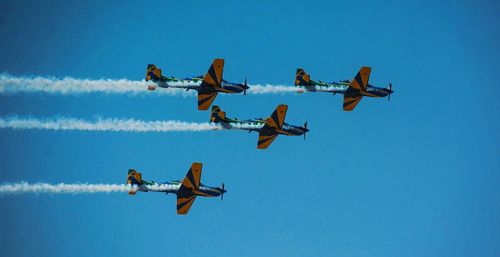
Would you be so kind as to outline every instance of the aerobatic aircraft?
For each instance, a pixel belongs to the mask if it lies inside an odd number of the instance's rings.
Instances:
[[[298,68],[296,72],[295,86],[303,87],[306,91],[317,92],[327,92],[335,94],[339,93],[344,95],[343,111],[352,111],[364,96],[375,97],[384,97],[388,96],[388,100],[390,100],[390,96],[393,92],[391,82],[387,88],[380,88],[369,84],[368,82],[371,70],[371,67],[362,67],[355,77],[352,81],[346,80],[338,82],[327,83],[320,81],[314,81],[310,79],[310,75],[306,73],[302,68]]]
[[[226,129],[238,129],[247,130],[250,132],[255,131],[259,133],[259,136],[257,146],[258,149],[266,149],[274,140],[279,135],[295,136],[304,135],[305,140],[305,135],[308,131],[306,121],[303,127],[290,125],[284,122],[288,106],[281,104],[276,109],[269,118],[265,119],[259,118],[251,120],[239,120],[235,118],[231,119],[226,117],[226,113],[224,112],[216,105],[212,106],[210,121],[220,125]]]
[[[198,93],[198,109],[201,110],[209,110],[208,109],[216,97],[218,93],[242,93],[246,96],[246,91],[249,87],[247,85],[247,80],[245,79],[244,83],[234,83],[226,81],[222,78],[224,65],[224,59],[215,59],[209,69],[205,76],[199,76],[181,79],[163,76],[162,71],[153,64],[148,64],[146,74],[146,81],[152,80],[157,85],[152,85],[148,86],[148,90],[155,90],[157,86],[164,88],[177,88],[189,90],[196,90]]]
[[[175,181],[160,183],[142,180],[142,174],[133,169],[129,169],[127,179],[127,184],[131,185],[131,190],[129,191],[129,195],[135,195],[137,191],[148,192],[157,192],[172,193],[177,195],[177,214],[187,214],[197,196],[212,197],[216,197],[221,196],[221,200],[223,199],[223,195],[227,192],[224,187],[224,182],[221,187],[211,187],[203,185],[200,181],[202,170],[202,163],[193,163],[186,176],[182,181]]]

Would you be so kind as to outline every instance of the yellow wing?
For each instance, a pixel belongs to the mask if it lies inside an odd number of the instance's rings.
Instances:
[[[202,163],[193,163],[182,183],[182,187],[184,187],[187,189],[191,189],[191,191],[200,189],[199,188],[199,186],[201,177],[202,167]]]
[[[368,83],[369,77],[371,72],[371,68],[369,67],[362,67],[359,71],[355,77],[352,81],[350,85],[352,88],[362,91],[366,91],[366,90]]]
[[[270,144],[275,140],[278,135],[278,134],[269,135],[265,135],[259,134],[258,142],[257,147],[259,149],[267,149]]]
[[[344,111],[352,111],[360,101],[362,98],[362,96],[348,96],[344,95],[344,99],[343,108]]]
[[[282,104],[278,106],[272,114],[266,121],[266,125],[273,128],[279,128],[281,129],[283,125],[287,111],[288,106],[283,104]]]
[[[177,214],[179,214],[183,215],[187,214],[193,203],[196,198],[196,195],[186,196],[179,196],[178,194],[177,199]]]
[[[198,110],[208,110],[208,109],[215,99],[218,93],[216,92],[198,92]]]
[[[215,59],[204,77],[203,82],[202,84],[206,86],[217,87],[221,87],[222,76],[223,72],[224,64],[224,59]]]

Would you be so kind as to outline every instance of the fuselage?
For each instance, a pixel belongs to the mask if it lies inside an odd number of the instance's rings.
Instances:
[[[307,91],[316,92],[327,92],[337,94],[337,93],[342,94],[346,94],[352,93],[349,86],[351,82],[347,80],[338,82],[327,83],[319,81],[319,82],[311,80],[308,84],[304,86],[302,85],[298,86],[303,88]],[[367,91],[361,91],[355,92],[363,96],[376,97],[385,97],[394,92],[388,88],[382,88],[378,87],[368,84],[366,90]]]
[[[180,181],[173,181],[169,182],[159,183],[152,181],[150,182],[146,181],[142,181],[142,183],[137,186],[137,191],[148,192],[157,192],[170,193],[177,194],[182,184]],[[197,195],[208,197],[217,197],[226,191],[224,189],[217,187],[211,187],[204,185],[200,183],[199,189],[195,192],[192,192]]]
[[[204,87],[202,84],[203,80],[202,76],[193,77],[191,78],[177,79],[172,77],[170,78],[161,76],[163,77],[161,79],[153,80],[158,87],[167,88],[178,88],[187,90],[206,91],[212,91],[226,93],[239,93],[243,92],[249,88],[247,85],[240,83],[236,83],[230,82],[223,80],[221,82],[221,87]]]
[[[221,126],[226,129],[235,129],[246,130],[250,132],[255,131],[260,133],[263,130],[266,123],[266,120],[259,118],[252,120],[242,120],[225,118],[227,119],[225,121],[217,122]],[[303,134],[309,131],[308,129],[304,127],[291,125],[284,122],[281,129],[273,129],[273,132],[284,135],[293,135],[298,136]]]

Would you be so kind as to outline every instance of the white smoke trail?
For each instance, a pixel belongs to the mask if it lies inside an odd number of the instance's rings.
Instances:
[[[263,85],[259,84],[254,84],[256,85],[249,85],[250,88],[247,90],[247,94],[253,94],[257,95],[264,94],[276,94],[295,93],[301,93],[305,90],[299,87],[298,87],[282,85],[273,85],[267,84]]]
[[[135,95],[139,94],[168,95],[182,95],[186,96],[195,94],[192,92],[187,92],[182,89],[170,88],[167,90],[156,90],[153,92],[147,91],[148,85],[154,85],[153,83],[144,81],[135,81],[124,79],[100,79],[96,80],[84,79],[78,79],[67,77],[62,79],[38,77],[16,77],[4,74],[0,74],[0,94],[29,93],[39,93],[37,92],[67,95],[72,94],[95,93],[118,94],[126,94]],[[182,81],[177,84],[182,84]]]
[[[154,82],[136,81],[125,79],[99,79],[95,80],[87,79],[78,79],[67,77],[60,79],[48,77],[17,77],[6,74],[0,74],[0,94],[33,93],[43,93],[69,95],[74,95],[88,93],[120,94],[137,95],[141,94],[145,95],[196,96],[195,91],[176,88],[158,88],[154,91],[147,91],[148,85],[154,85]],[[279,94],[303,92],[303,89],[294,86],[262,84],[249,85],[248,94]],[[193,85],[193,83],[185,81],[171,82],[170,85],[175,86],[184,86]]]
[[[69,184],[62,183],[56,184],[40,183],[30,184],[26,182],[19,182],[21,183],[4,184],[0,185],[0,195],[34,193],[36,194],[41,193],[62,194],[63,193],[77,194],[90,193],[90,194],[97,193],[104,193],[127,192],[131,190],[138,190],[135,186],[120,184],[85,184],[87,183]]]
[[[222,129],[219,125],[207,123],[194,123],[171,120],[165,121],[144,121],[132,119],[114,119],[108,118],[104,119],[100,118],[93,121],[88,121],[74,118],[56,117],[44,119],[32,118],[22,118],[15,116],[9,117],[0,117],[0,129],[6,129],[25,130],[29,129],[52,130],[69,130],[92,131],[111,131],[115,132],[119,131],[130,132],[162,132],[185,131],[200,131],[217,130]]]

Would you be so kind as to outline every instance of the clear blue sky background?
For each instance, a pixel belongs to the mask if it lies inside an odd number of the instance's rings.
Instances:
[[[122,78],[142,80],[147,63],[157,63],[168,75],[183,76],[197,75],[205,72],[213,58],[226,58],[225,79],[241,82],[247,75],[250,83],[292,84],[296,67],[303,67],[316,79],[331,81],[352,78],[362,65],[372,66],[371,84],[385,86],[391,81],[396,92],[389,103],[386,99],[364,99],[353,113],[342,112],[342,97],[325,94],[247,95],[221,95],[215,100],[231,117],[250,118],[269,115],[278,103],[289,104],[287,122],[300,125],[307,119],[311,130],[306,141],[299,137],[279,137],[267,151],[256,150],[257,134],[234,131],[183,133],[110,133],[1,130],[0,135],[1,181],[118,183],[125,183],[127,168],[137,168],[146,179],[161,180],[182,179],[193,161],[204,162],[203,182],[213,186],[225,181],[228,191],[223,202],[213,198],[198,198],[188,216],[176,216],[174,196],[149,193],[131,197],[126,194],[68,195],[29,195],[0,197],[0,256],[127,256],[150,255],[175,256],[500,256],[500,114],[498,72],[500,54],[498,24],[499,3],[495,1],[381,1],[351,1],[344,3],[313,1],[185,1],[131,3],[91,1],[52,1],[0,1],[0,71],[19,76],[31,75],[84,78]],[[78,96],[24,94],[0,97],[0,115],[12,114],[42,116],[61,115],[84,118],[99,116],[133,118],[148,120],[175,119],[197,122],[208,121],[209,113],[196,110],[195,98],[90,94]]]

